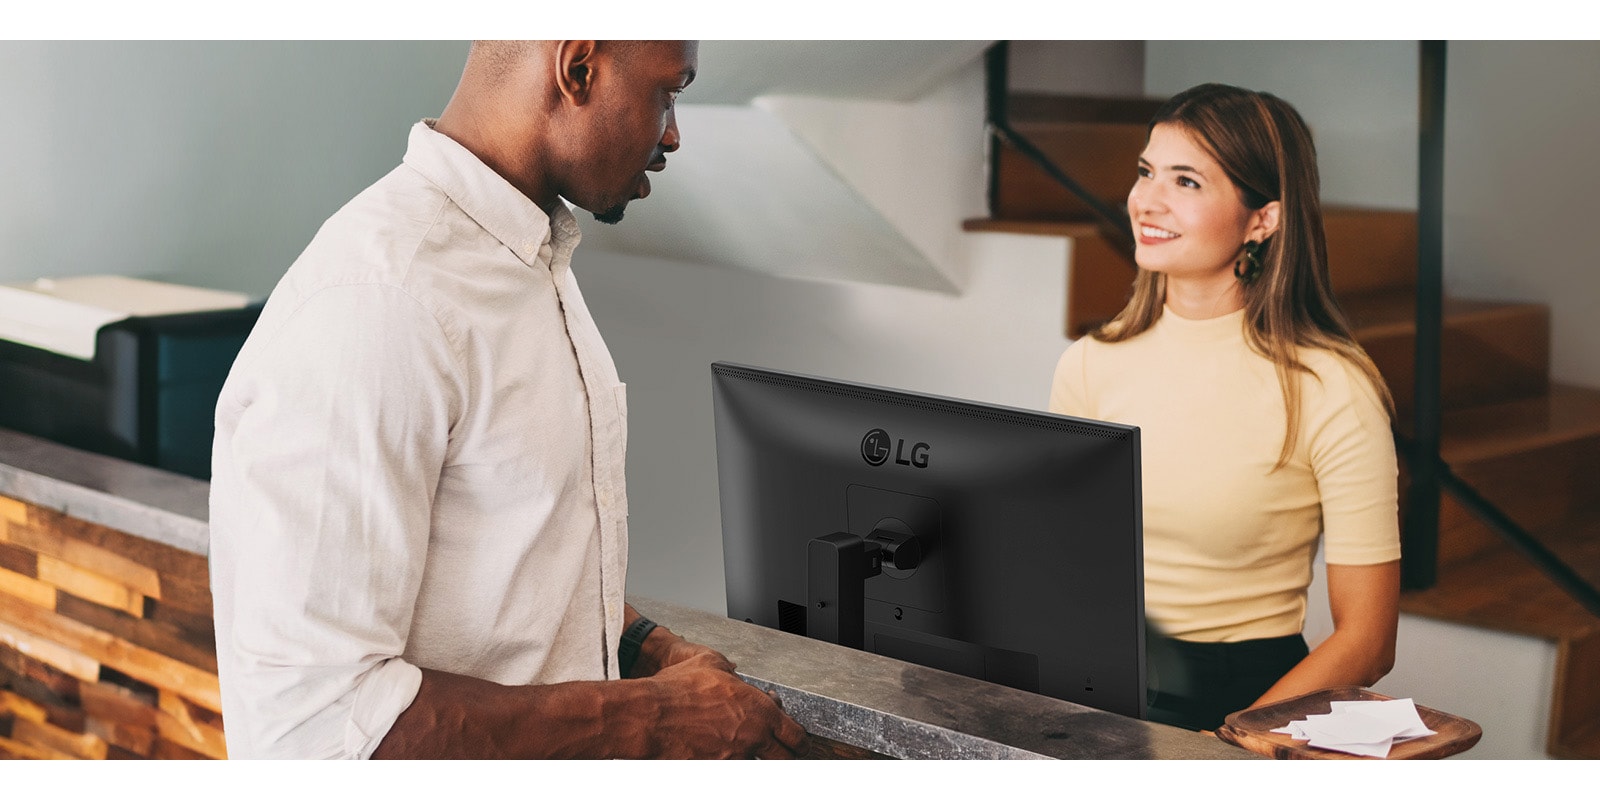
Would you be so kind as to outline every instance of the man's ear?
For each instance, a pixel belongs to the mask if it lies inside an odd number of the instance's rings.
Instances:
[[[582,105],[588,102],[594,86],[594,69],[596,64],[597,42],[592,40],[576,40],[572,41],[560,41],[554,49],[556,86],[563,99],[575,105]]]

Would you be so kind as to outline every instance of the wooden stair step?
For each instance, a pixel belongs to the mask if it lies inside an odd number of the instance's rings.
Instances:
[[[1559,758],[1590,759],[1600,758],[1600,679],[1600,634],[1587,637],[1568,639],[1558,646],[1556,671],[1552,695],[1549,752]]]
[[[1533,537],[1568,565],[1571,569],[1592,586],[1600,587],[1600,513],[1588,511],[1576,517],[1551,525],[1542,526],[1532,532]]]
[[[1143,126],[1072,125],[1022,126],[1016,130],[1091,194],[1113,208],[1122,207],[1137,175],[1137,161],[1144,145]],[[1016,148],[1000,143],[994,154],[994,188],[990,213],[997,218],[1038,220],[1067,219],[1088,215],[1089,207]]]
[[[1007,126],[1047,155],[1049,159],[1099,200],[1114,208],[1121,207],[1137,175],[1137,160],[1145,142],[1149,121],[1163,101],[1159,99],[1027,93],[1013,93],[1007,97]],[[1019,151],[998,139],[994,151],[991,212],[997,218],[1023,220],[1056,220],[1082,218],[1090,214],[1090,208]]]
[[[1452,410],[1441,418],[1441,456],[1449,463],[1458,465],[1484,461],[1498,457],[1527,451],[1533,448],[1563,444],[1600,436],[1600,390],[1552,382],[1548,393],[1525,398]]]
[[[1600,508],[1600,498],[1595,497],[1593,476],[1600,473],[1600,390],[1554,383],[1548,395],[1446,412],[1442,420],[1440,453],[1455,475],[1526,530],[1554,526]],[[1470,558],[1500,545],[1502,540],[1447,491],[1440,500],[1438,548],[1441,570],[1452,561]],[[1401,416],[1396,427],[1408,433],[1414,419]],[[1402,462],[1402,488],[1408,483],[1407,470]]]
[[[1415,211],[1392,210],[1342,206],[1324,206],[1323,216],[1331,285],[1336,295],[1341,296],[1380,291],[1414,297],[1417,266],[1417,228]]]
[[[1549,308],[1540,304],[1473,300],[1445,297],[1442,310],[1441,371],[1441,399],[1445,410],[1543,395],[1549,388],[1550,338]],[[1408,414],[1414,402],[1415,344],[1415,294],[1386,290],[1340,296],[1339,301],[1351,323],[1356,337],[1386,378],[1402,415]]]
[[[1561,741],[1554,750],[1553,754],[1560,758],[1589,760],[1600,759],[1600,721],[1584,728],[1579,732]]]
[[[1003,233],[1074,238],[1099,236],[1099,231],[1094,221],[1086,218],[1053,220],[1002,219],[993,218],[974,218],[963,221],[962,230],[969,232]],[[1132,269],[1129,273],[1131,282]]]
[[[1465,478],[1464,482],[1519,527],[1527,531],[1575,568],[1591,585],[1600,586],[1600,526],[1580,524],[1574,521],[1591,512],[1595,505],[1594,498],[1579,493],[1585,490],[1565,469],[1547,482],[1542,482],[1536,474],[1511,486],[1492,479],[1487,481]],[[1447,492],[1440,497],[1438,551],[1441,570],[1455,561],[1473,558],[1502,544],[1500,536],[1453,495]]]
[[[1441,566],[1436,584],[1428,589],[1402,592],[1400,609],[1406,613],[1520,635],[1535,636],[1556,641],[1600,634],[1600,618],[1592,614],[1533,565],[1508,545],[1502,544],[1486,552]]]

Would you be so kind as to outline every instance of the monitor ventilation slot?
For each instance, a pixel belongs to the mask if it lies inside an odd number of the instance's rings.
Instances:
[[[972,401],[962,401],[950,398],[945,402],[938,398],[914,397],[890,389],[854,384],[841,385],[801,376],[790,376],[719,364],[712,367],[716,373],[749,381],[919,409],[1026,426],[1031,428],[1055,430],[1110,439],[1122,440],[1127,438],[1127,431],[1109,427],[1080,425],[1067,420],[1041,419],[1024,412],[997,406],[974,408]]]
[[[778,610],[779,630],[785,632],[803,636],[806,635],[807,610],[806,606],[787,602],[782,600],[777,600]]]

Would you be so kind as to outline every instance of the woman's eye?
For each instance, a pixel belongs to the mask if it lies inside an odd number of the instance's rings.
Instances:
[[[1137,175],[1142,178],[1147,178],[1151,176],[1151,172],[1149,168],[1141,165],[1137,167]]]
[[[1180,186],[1191,188],[1198,188],[1201,186],[1192,179],[1187,177],[1180,177],[1176,180]]]

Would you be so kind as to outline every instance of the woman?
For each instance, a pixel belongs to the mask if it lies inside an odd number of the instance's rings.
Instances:
[[[1273,95],[1208,83],[1172,97],[1154,116],[1127,205],[1137,242],[1138,272],[1130,302],[1116,318],[1065,350],[1054,377],[1050,409],[1058,413],[1139,425],[1141,430],[1147,614],[1161,636],[1152,647],[1152,719],[1200,730],[1215,729],[1230,712],[1337,685],[1371,685],[1388,672],[1394,659],[1399,581],[1396,459],[1390,426],[1393,402],[1373,362],[1353,339],[1330,291],[1314,148],[1306,124],[1292,107]],[[1309,654],[1301,633],[1319,535],[1323,544],[1334,633]]]

